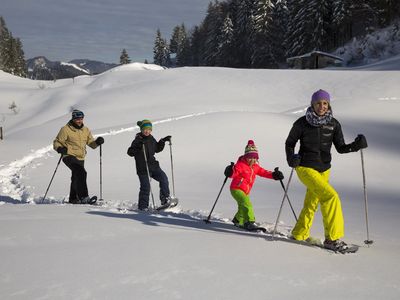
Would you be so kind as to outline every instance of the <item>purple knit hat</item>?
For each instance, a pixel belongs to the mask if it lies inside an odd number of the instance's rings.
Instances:
[[[312,95],[311,104],[313,104],[318,101],[321,100],[325,100],[329,102],[330,102],[330,97],[329,93],[324,90],[321,89],[317,91]]]

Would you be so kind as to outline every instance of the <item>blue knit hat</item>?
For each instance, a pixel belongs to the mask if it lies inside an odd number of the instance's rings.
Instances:
[[[141,121],[136,122],[138,123],[137,124],[140,128],[141,131],[146,128],[148,128],[152,130],[152,124],[150,120],[145,119]]]
[[[311,104],[313,104],[318,101],[322,100],[326,100],[326,101],[330,102],[330,97],[329,93],[324,90],[321,89],[317,91],[312,95]]]
[[[72,112],[72,120],[77,119],[84,118],[84,113],[82,111],[74,109]]]

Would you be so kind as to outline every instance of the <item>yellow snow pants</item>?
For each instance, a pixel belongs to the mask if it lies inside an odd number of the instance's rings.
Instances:
[[[330,173],[330,169],[321,173],[311,168],[310,168],[300,166],[295,169],[300,180],[307,188],[304,205],[297,222],[292,231],[292,236],[297,240],[306,240],[310,235],[310,229],[312,225],[315,211],[320,203],[323,220],[325,239],[335,240],[344,237],[344,220],[339,196],[332,186],[328,182]]]

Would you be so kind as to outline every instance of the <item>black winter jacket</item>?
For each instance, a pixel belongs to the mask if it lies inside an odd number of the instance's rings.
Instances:
[[[146,136],[142,135],[142,133],[138,133],[128,149],[127,154],[132,157],[133,156],[135,157],[136,165],[136,170],[138,175],[147,175],[146,163],[143,151],[143,144],[145,147],[149,170],[150,173],[155,170],[159,168],[159,162],[154,158],[155,153],[161,152],[165,146],[165,142],[161,139],[158,143],[152,135]]]
[[[347,144],[345,143],[340,123],[334,117],[329,124],[318,127],[313,126],[308,123],[305,116],[303,116],[294,123],[285,144],[287,160],[290,166],[293,157],[297,141],[300,140],[300,147],[299,154],[301,157],[301,161],[300,166],[312,168],[322,173],[331,167],[331,148],[333,143],[336,149],[340,153],[345,153],[357,151],[355,143]]]

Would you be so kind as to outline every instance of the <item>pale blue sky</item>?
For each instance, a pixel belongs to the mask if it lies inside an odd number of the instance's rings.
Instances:
[[[132,60],[142,62],[147,59],[150,63],[153,59],[153,45],[157,28],[160,28],[163,36],[169,39],[174,26],[184,22],[187,28],[200,24],[205,15],[210,0],[52,0],[0,0],[0,14],[5,19],[7,26],[14,36],[22,40],[26,59],[41,55],[45,56],[51,60],[68,61],[72,59],[85,58],[107,62],[119,62],[119,56],[123,48],[127,49],[129,55]]]

